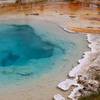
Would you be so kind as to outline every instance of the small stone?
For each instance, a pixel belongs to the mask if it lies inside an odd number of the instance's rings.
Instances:
[[[59,94],[55,95],[54,96],[54,100],[65,100],[65,98]]]

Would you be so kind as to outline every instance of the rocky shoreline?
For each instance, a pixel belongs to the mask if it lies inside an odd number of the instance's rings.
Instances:
[[[81,96],[85,96],[91,94],[93,92],[97,92],[99,90],[100,86],[100,82],[97,80],[96,79],[96,74],[94,73],[99,72],[100,72],[100,34],[88,34],[87,37],[87,39],[89,43],[89,45],[88,45],[91,50],[91,51],[84,52],[83,58],[78,61],[80,63],[70,71],[68,75],[69,78],[62,82],[58,84],[58,88],[60,88],[62,90],[66,91],[70,89],[72,85],[73,87],[74,85],[74,88],[68,97],[69,98],[73,100],[79,100],[77,99]],[[65,98],[58,94],[54,96],[54,99],[57,100],[65,100]]]

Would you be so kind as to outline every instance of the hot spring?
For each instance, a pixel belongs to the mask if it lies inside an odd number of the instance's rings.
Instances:
[[[68,34],[56,25],[52,23],[45,23],[47,22],[40,23],[39,21],[35,21],[31,24],[23,23],[22,24],[8,23],[10,24],[6,23],[0,24],[0,86],[11,85],[11,84],[15,85],[21,82],[27,82],[31,80],[41,79],[41,77],[47,76],[52,74],[54,71],[54,73],[62,71],[62,73],[66,72],[71,69],[73,64],[71,61],[74,60],[75,62],[74,56],[75,56],[80,52],[81,46],[79,46],[80,40],[78,37],[80,37],[80,35],[72,34],[69,35],[69,32]],[[75,39],[76,37],[77,37],[77,39]],[[77,57],[81,57],[79,56],[77,56]]]
[[[40,75],[41,75],[46,71],[48,71],[54,67],[53,65],[56,65],[54,64],[58,59],[58,62],[60,58],[61,59],[63,55],[75,46],[72,43],[68,42],[66,43],[67,49],[67,51],[62,47],[52,42],[49,41],[51,40],[43,40],[35,31],[31,26],[27,25],[0,25],[0,82],[8,83],[7,82],[8,80],[13,81],[23,79],[27,77],[34,77]]]
[[[55,94],[60,92],[56,87],[58,83],[62,81],[62,79],[66,79],[66,75],[73,67],[73,66],[77,65],[77,61],[82,57],[83,52],[88,50],[87,45],[86,37],[82,34],[76,33],[70,33],[65,31],[58,25],[52,22],[28,17],[30,18],[24,17],[26,18],[17,18],[9,20],[1,20],[0,23],[0,91],[0,100],[6,100],[2,98],[12,99],[27,100],[31,100],[31,98],[35,98],[35,100],[51,100],[52,96]]]

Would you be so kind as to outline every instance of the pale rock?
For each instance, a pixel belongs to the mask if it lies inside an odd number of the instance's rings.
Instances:
[[[58,87],[63,90],[64,90],[64,91],[69,89],[72,85],[76,85],[75,86],[77,85],[77,81],[74,79],[75,80],[71,79],[66,79],[66,80],[58,84]]]
[[[54,100],[65,100],[65,98],[59,94],[55,95],[54,96]]]

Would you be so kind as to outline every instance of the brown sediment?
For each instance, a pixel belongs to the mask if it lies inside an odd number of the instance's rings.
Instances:
[[[91,8],[91,6],[89,4],[87,5],[83,3],[71,3],[61,2],[59,3],[36,3],[32,4],[32,3],[25,4],[19,5],[21,4],[14,4],[0,5],[0,15],[9,14],[16,14],[33,15],[46,15],[51,14],[52,16],[52,13],[59,13],[59,15],[65,15],[67,14],[71,19],[69,22],[66,18],[66,23],[70,24],[65,27],[67,27],[73,31],[77,32],[92,33],[100,33],[100,8],[98,7]],[[90,26],[85,27],[84,28],[82,24],[87,25],[89,23],[90,25],[90,22],[92,26],[93,27]],[[80,25],[81,22],[82,27]],[[99,4],[100,3],[96,4],[99,5]],[[96,25],[98,26],[93,26]],[[90,27],[92,28],[88,28]]]
[[[93,33],[97,34],[100,34],[100,27],[99,29],[90,27],[91,28],[83,28],[77,27],[73,27],[71,30],[75,32],[88,33],[90,33],[95,34]]]
[[[0,5],[0,14],[11,13],[16,13],[25,12],[25,13],[29,12],[33,12],[37,11],[37,12],[41,13],[49,11],[54,11],[65,14],[72,14],[81,15],[83,12],[83,14],[87,12],[87,11],[91,13],[95,12],[99,12],[100,10],[100,8],[97,8],[93,9],[86,5],[79,3],[71,3],[61,2],[59,3],[35,3],[33,4],[31,3],[19,5],[20,4],[14,4]]]

